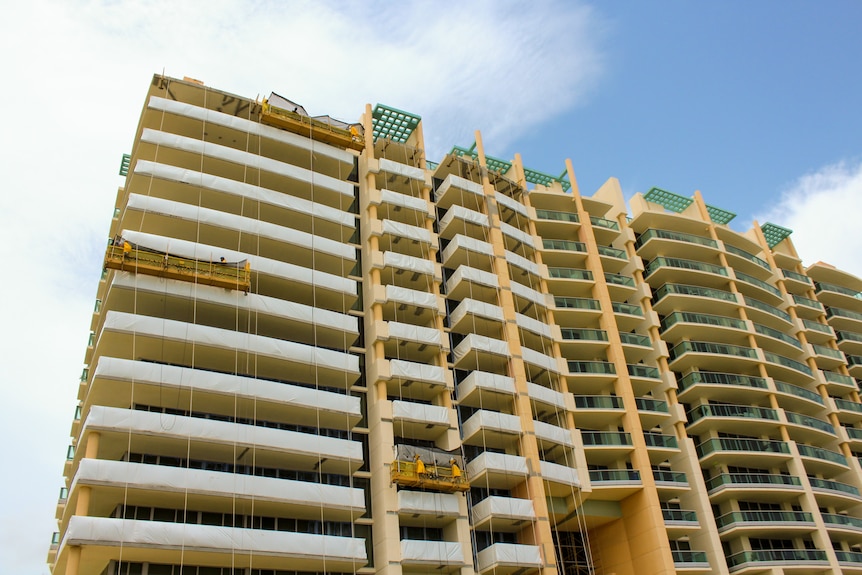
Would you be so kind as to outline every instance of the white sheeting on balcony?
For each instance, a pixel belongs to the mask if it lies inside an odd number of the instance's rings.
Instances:
[[[305,183],[312,184],[316,187],[328,189],[351,198],[355,197],[355,189],[352,183],[259,155],[220,145],[144,127],[141,137],[141,142],[177,149],[238,164],[253,169],[259,169],[270,172]]]
[[[529,213],[526,207],[518,201],[499,192],[495,192],[495,198],[498,204],[500,204],[512,210],[521,215],[527,217]]]
[[[410,271],[422,274],[433,275],[435,271],[434,262],[428,259],[420,258],[391,251],[383,252],[383,263],[384,267],[393,267]]]
[[[566,409],[565,395],[562,393],[528,381],[527,386],[529,395],[531,399],[555,406],[561,409]]]
[[[99,378],[127,381],[133,381],[138,384],[158,385],[167,389],[186,390],[197,390],[232,397],[236,396],[247,397],[313,410],[321,410],[355,418],[361,418],[360,401],[358,397],[271,381],[171,365],[101,356],[94,371],[94,379]]]
[[[343,277],[279,261],[214,246],[124,229],[120,234],[128,241],[137,245],[176,256],[205,261],[219,261],[220,256],[229,261],[249,260],[252,271],[306,284],[325,287],[329,289],[352,295],[356,295],[356,282]]]
[[[462,433],[465,438],[470,437],[483,430],[509,434],[519,435],[521,431],[520,417],[493,411],[479,409],[472,416],[462,423]]]
[[[401,540],[402,563],[409,564],[431,565],[437,567],[444,565],[464,565],[464,559],[461,544],[456,542],[416,540],[406,540]]]
[[[464,178],[451,174],[445,178],[442,184],[438,188],[435,197],[437,201],[448,192],[450,188],[455,188],[469,192],[480,196],[484,196],[484,190],[482,184],[472,182]]]
[[[308,150],[314,150],[315,154],[321,154],[348,163],[353,163],[353,157],[349,152],[319,141],[260,123],[224,113],[181,102],[155,96],[151,96],[148,104],[149,108],[175,114],[234,129],[285,143]]]
[[[453,220],[458,219],[487,228],[490,225],[488,216],[481,213],[456,204],[449,208],[445,215],[439,221],[439,229],[445,229]]]
[[[534,421],[534,428],[537,437],[557,444],[574,448],[575,444],[570,431],[557,426],[540,421]]]
[[[401,419],[416,422],[426,423],[430,425],[449,427],[449,421],[450,409],[445,407],[398,400],[392,400],[392,407],[393,418],[397,420]]]
[[[241,350],[260,355],[311,365],[320,365],[330,369],[359,374],[359,361],[357,356],[294,342],[173,320],[115,311],[109,311],[106,315],[103,330],[191,343],[236,351]]]
[[[130,193],[126,209],[137,210],[145,213],[159,214],[185,220],[194,224],[205,224],[236,231],[246,235],[258,236],[342,258],[351,261],[356,261],[356,248],[348,244],[287,227],[260,220],[156,197]]]
[[[353,510],[362,513],[365,508],[364,490],[341,486],[187,468],[143,464],[118,461],[85,458],[81,460],[71,488],[79,485],[116,487],[229,498],[233,497],[319,508]]]
[[[577,470],[569,467],[554,463],[541,460],[540,465],[541,473],[544,479],[553,481],[575,487],[580,487]]]
[[[443,516],[456,517],[460,514],[458,496],[453,494],[399,490],[398,492],[397,509],[399,513],[418,514],[429,514],[437,516]]]
[[[550,304],[552,296],[549,294],[545,294],[514,281],[510,283],[512,293],[518,296],[533,302],[544,307],[551,307]]]
[[[528,272],[538,276],[540,275],[540,268],[538,264],[524,257],[512,252],[505,250],[505,257],[507,262]]]
[[[111,286],[133,289],[139,292],[154,293],[219,304],[233,308],[238,308],[276,317],[327,328],[358,334],[359,318],[344,314],[307,305],[252,293],[242,294],[236,291],[227,291],[221,288],[179,280],[165,279],[131,272],[117,271],[114,276]]]
[[[535,248],[533,236],[511,225],[504,222],[500,222],[500,228],[503,233],[504,234],[512,238],[525,245]]]
[[[560,367],[558,360],[555,358],[523,346],[522,345],[521,352],[522,359],[526,362],[547,370],[557,373],[563,373]]]
[[[390,374],[394,377],[407,380],[420,381],[435,384],[445,385],[446,381],[445,372],[445,368],[437,366],[395,359],[389,360],[390,368]]]
[[[102,406],[93,406],[88,413],[83,425],[84,431],[108,431],[147,435],[184,441],[191,440],[234,445],[240,450],[246,448],[273,450],[291,454],[350,461],[362,464],[362,452],[361,443],[344,439],[208,419]]]
[[[393,174],[424,182],[425,174],[421,168],[411,166],[398,162],[384,158],[378,159],[380,171]]]
[[[516,312],[516,324],[520,327],[526,330],[550,339],[552,336],[551,326],[534,318]]]
[[[438,310],[438,299],[433,293],[420,291],[393,285],[385,285],[385,295],[386,301],[409,305],[417,307],[428,308],[434,310]]]
[[[458,386],[458,398],[467,396],[476,389],[481,389],[498,393],[515,395],[514,379],[507,376],[486,372],[478,371],[472,371]]]
[[[435,328],[423,327],[405,323],[393,321],[388,322],[389,337],[396,339],[414,342],[427,345],[442,346],[442,332]]]
[[[502,308],[498,306],[469,298],[465,298],[450,314],[450,325],[455,325],[468,314],[488,319],[502,322],[504,319]]]
[[[488,452],[483,452],[468,463],[467,467],[468,473],[468,477],[475,477],[486,471],[489,472],[504,473],[510,475],[521,475],[526,476],[528,472],[526,461],[524,457],[500,453]]]
[[[509,497],[497,496],[489,496],[472,506],[472,511],[474,523],[478,523],[488,518],[493,517],[515,520],[534,520],[536,516],[532,501],[528,499],[521,499]]]
[[[483,352],[503,356],[509,356],[509,345],[504,341],[477,334],[469,334],[459,343],[453,352],[456,362],[473,351]]]
[[[280,192],[222,177],[146,160],[137,160],[133,173],[201,187],[283,208],[354,228],[356,227],[356,217],[352,214],[332,207]]]
[[[541,568],[543,564],[539,547],[532,545],[501,543],[495,543],[479,552],[477,558],[478,568],[480,572],[502,567],[518,568],[522,570],[526,568]]]
[[[381,201],[384,203],[430,214],[428,202],[424,199],[385,189],[380,191]]]
[[[337,565],[341,562],[358,562],[364,565],[367,561],[364,539],[288,532],[177,523],[83,516],[73,516],[69,522],[62,545],[103,546],[117,547],[121,545],[131,547],[182,549],[188,552],[199,551],[229,555],[238,551],[245,553],[301,559],[315,559],[322,564],[326,561]]]
[[[428,229],[391,220],[385,219],[381,221],[383,233],[393,235],[414,241],[424,243],[431,243],[431,233]]]
[[[462,281],[466,281],[495,288],[499,288],[499,280],[497,275],[492,273],[467,266],[461,265],[450,277],[446,283],[447,292],[451,292],[457,284]]]
[[[450,258],[459,250],[466,250],[490,257],[493,257],[493,247],[490,243],[473,238],[460,234],[454,236],[444,250],[442,256],[442,261],[446,262]]]

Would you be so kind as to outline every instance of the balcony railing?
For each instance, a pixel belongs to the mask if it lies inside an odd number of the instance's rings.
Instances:
[[[620,338],[622,344],[636,345],[646,347],[652,347],[652,342],[649,336],[633,333],[626,333],[624,332],[619,334]]]
[[[785,411],[785,414],[789,422],[819,430],[827,433],[834,434],[835,430],[834,427],[826,422],[813,417],[804,415],[789,411]]]
[[[815,288],[815,292],[818,293],[825,291],[846,295],[858,299],[862,299],[862,292],[858,292],[854,290],[833,284],[822,282],[814,282]]]
[[[680,284],[667,283],[658,288],[655,292],[653,299],[654,303],[660,300],[664,297],[669,294],[689,295],[703,297],[731,302],[737,302],[736,295],[728,291],[712,288]]]
[[[663,508],[662,513],[663,519],[666,521],[687,522],[692,523],[697,523],[697,516],[696,512],[692,510],[672,509]]]
[[[802,346],[799,340],[780,331],[760,324],[754,323],[754,328],[757,333],[782,341],[801,350]]]
[[[831,335],[833,330],[828,324],[824,324],[817,321],[810,320],[802,318],[802,323],[805,328],[809,330],[816,331],[827,334]]]
[[[794,294],[792,297],[796,304],[801,305],[818,310],[819,311],[823,311],[824,309],[823,305],[819,302],[815,300],[809,298]]]
[[[813,523],[813,515],[807,512],[793,511],[785,511],[757,510],[755,511],[735,511],[716,517],[715,522],[718,529],[738,523]]]
[[[612,363],[601,361],[580,361],[571,360],[567,361],[569,373],[594,374],[600,374],[615,375],[616,371],[615,367]]]
[[[722,473],[705,481],[708,490],[713,490],[725,485],[763,485],[786,486],[801,486],[801,480],[796,476],[777,474],[745,473]]]
[[[570,240],[548,239],[543,239],[543,247],[547,250],[559,250],[586,253],[586,246],[584,243]]]
[[[824,404],[823,398],[817,393],[799,386],[776,380],[775,381],[776,389],[780,392],[787,393],[795,396],[813,401],[822,405]]]
[[[781,297],[781,293],[778,289],[763,281],[742,272],[735,270],[736,279],[748,284],[758,287],[772,294],[777,297]]]
[[[708,561],[706,553],[701,551],[683,550],[672,550],[672,555],[675,566],[684,567],[689,564],[708,564]]]
[[[843,399],[839,398],[833,398],[837,408],[843,410],[850,411],[858,413],[862,413],[862,403],[857,402]]]
[[[555,296],[554,301],[555,307],[561,309],[574,309],[593,310],[600,311],[601,307],[598,300],[587,298],[565,297]]]
[[[570,328],[561,328],[562,339],[569,341],[575,340],[594,341],[609,341],[606,330],[594,329]]]
[[[674,312],[664,317],[660,324],[663,332],[678,323],[695,323],[705,325],[710,325],[745,330],[748,328],[744,320],[728,317],[708,314],[688,312]]]
[[[590,271],[578,268],[571,268],[549,267],[548,270],[550,279],[568,279],[589,281],[593,281],[593,275]]]
[[[837,339],[839,342],[848,341],[862,343],[862,334],[856,333],[855,332],[837,331],[836,334]],[[823,327],[828,327],[827,325]]]
[[[822,370],[822,374],[827,382],[843,385],[856,388],[855,382],[853,378],[849,376],[835,372],[827,370]]]
[[[599,254],[604,256],[621,259],[627,259],[628,257],[625,250],[620,249],[609,246],[605,246],[599,245],[598,250]]]
[[[623,409],[623,403],[621,398],[617,396],[604,395],[592,396],[576,395],[574,398],[576,408],[583,409]]]
[[[655,412],[668,413],[668,405],[665,401],[647,397],[635,397],[636,406],[639,411],[650,411]]]
[[[631,277],[613,273],[605,273],[604,275],[606,282],[610,284],[631,287],[635,287],[635,282]]]
[[[674,449],[678,448],[678,443],[676,437],[673,436],[655,433],[644,433],[643,435],[647,447],[666,448],[670,448]]]
[[[764,350],[764,357],[766,361],[778,364],[783,366],[803,373],[809,376],[814,377],[811,369],[801,362],[770,352]]]
[[[862,552],[836,551],[835,552],[837,560],[841,563],[845,563],[862,564]]]
[[[619,226],[617,222],[612,220],[607,219],[595,216],[590,216],[590,221],[593,225],[604,228],[612,230],[619,230]]]
[[[637,470],[623,469],[605,469],[603,470],[589,470],[590,481],[594,483],[611,482],[640,482],[640,475]]]
[[[860,496],[858,489],[854,486],[835,481],[813,477],[809,477],[809,481],[813,489],[814,488],[818,488],[838,492],[844,493],[855,496]]]
[[[730,385],[741,386],[766,390],[768,387],[765,379],[757,377],[726,373],[704,372],[691,372],[679,380],[679,387],[681,391],[699,383],[709,384]]]
[[[725,242],[724,246],[726,251],[741,257],[767,270],[771,270],[771,267],[768,262],[746,251],[729,244]]]
[[[857,440],[862,440],[862,429],[851,427],[843,426],[849,438]]]
[[[536,217],[541,220],[560,221],[575,223],[579,223],[579,219],[577,214],[550,210],[536,209]]]
[[[786,549],[743,551],[726,557],[728,567],[732,569],[741,565],[748,563],[774,562],[794,564],[809,562],[817,562],[828,563],[826,551],[818,550]]]
[[[805,283],[810,285],[812,281],[808,277],[802,274],[789,270],[781,268],[781,272],[786,279],[794,280],[800,282]]]
[[[628,432],[590,431],[580,431],[584,446],[632,446],[631,436]]]
[[[840,514],[822,513],[821,516],[826,524],[846,526],[862,530],[862,518],[858,518]]]
[[[819,447],[816,447],[804,444],[797,444],[800,455],[818,459],[846,466],[848,465],[845,456],[839,453]]]
[[[630,304],[623,302],[612,302],[612,310],[614,313],[618,313],[638,316],[641,317],[643,316],[643,312],[642,308],[638,305]]]
[[[753,298],[744,295],[744,301],[747,306],[754,308],[774,316],[780,318],[789,323],[792,321],[790,315],[775,307]]]
[[[860,313],[840,308],[830,307],[826,307],[826,312],[827,318],[837,317],[841,317],[858,321],[862,321],[862,313]]]
[[[835,359],[844,360],[844,355],[841,351],[824,346],[815,344],[811,344],[813,350],[817,355],[821,355],[826,357],[830,357]],[[852,364],[850,359],[855,356],[847,355],[847,362]]]
[[[627,371],[630,376],[635,377],[653,379],[660,379],[660,374],[658,368],[643,365],[627,364]]]
[[[784,442],[772,440],[743,438],[711,438],[698,445],[696,449],[700,458],[712,453],[720,451],[751,452],[783,454],[790,454],[789,446]]]
[[[779,419],[777,411],[773,409],[746,405],[705,404],[694,406],[688,413],[689,418],[692,423],[706,417],[723,417],[746,418],[778,421]]]
[[[636,248],[640,248],[648,241],[653,238],[665,239],[679,241],[701,245],[713,248],[718,248],[717,242],[709,238],[686,233],[659,229],[653,229],[651,228],[640,234],[635,244]]]
[[[717,354],[754,359],[758,358],[756,350],[752,348],[728,344],[723,344],[710,342],[694,341],[683,341],[672,348],[669,353],[670,358],[672,361],[688,352]]]
[[[645,276],[648,276],[661,267],[670,267],[680,269],[685,269],[710,273],[724,276],[728,276],[727,269],[721,266],[686,259],[662,257],[657,257],[648,263]]]

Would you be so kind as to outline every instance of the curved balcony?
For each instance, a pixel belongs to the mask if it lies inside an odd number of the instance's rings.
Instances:
[[[611,421],[618,421],[624,412],[624,408],[622,398],[611,395],[576,395],[574,397],[575,409],[574,416],[576,424],[579,428],[584,428],[599,427]]]
[[[846,331],[862,333],[862,313],[836,307],[826,307],[826,315],[828,322],[832,328],[838,331]]]
[[[494,573],[496,575],[504,575],[525,574],[537,571],[544,566],[539,546],[531,545],[504,543],[494,543],[488,547],[478,552],[477,559],[478,574]]]
[[[485,202],[485,197],[483,185],[452,174],[449,174],[437,188],[434,195],[436,202],[438,208],[447,209],[455,204],[479,211],[483,209]]]
[[[761,348],[771,351],[784,354],[792,354],[801,352],[803,350],[801,342],[797,338],[790,336],[779,330],[756,323],[754,323],[755,338]]]
[[[478,485],[486,485],[490,488],[499,489],[510,489],[526,481],[528,473],[526,459],[519,456],[485,451],[473,459],[467,465],[467,474],[473,484]]]
[[[581,266],[585,265],[587,254],[586,244],[578,241],[558,239],[545,239],[542,240],[542,261],[550,267],[563,266]]]
[[[748,252],[730,244],[724,242],[724,247],[727,255],[729,255],[728,260],[730,265],[735,269],[744,269],[750,273],[756,274],[763,277],[770,277],[772,273],[772,268],[768,262]]]
[[[498,301],[499,280],[497,275],[477,268],[462,265],[455,270],[447,280],[445,284],[447,298],[462,300],[471,298],[487,302],[494,303]]]
[[[471,407],[483,407],[496,411],[510,411],[514,400],[515,390],[514,379],[510,377],[487,372],[473,371],[461,382],[456,387],[459,404]]]
[[[849,505],[858,505],[862,498],[859,491],[855,486],[832,480],[813,477],[809,477],[808,479],[818,503],[827,506],[843,507]]]
[[[590,482],[595,495],[600,495],[601,499],[616,501],[624,499],[642,488],[642,482],[640,474],[637,470],[629,469],[602,469],[589,471]]]
[[[827,388],[830,393],[848,393],[857,389],[855,379],[849,376],[828,370],[820,370]]]
[[[561,326],[572,325],[583,325],[591,323],[601,316],[602,311],[599,301],[591,298],[563,297],[555,295],[553,298],[554,304],[553,310],[556,323]]]
[[[822,410],[825,404],[823,399],[819,394],[804,387],[799,386],[776,380],[774,380],[779,402],[782,407],[787,407],[795,409],[810,410]]]
[[[658,256],[675,252],[689,255],[700,260],[707,259],[713,259],[718,249],[718,243],[710,238],[682,232],[650,228],[641,233],[635,243],[638,255],[646,259],[653,259]]]
[[[791,297],[797,307],[797,313],[800,315],[808,315],[808,316],[816,319],[826,311],[823,304],[818,301],[799,295],[793,294]]]
[[[494,252],[493,247],[490,243],[457,233],[442,251],[441,260],[444,266],[451,269],[456,269],[462,266],[467,266],[490,273],[494,273]]]
[[[704,341],[683,341],[672,348],[669,352],[669,365],[671,370],[679,372],[688,371],[696,367],[702,370],[725,370],[732,366],[736,366],[741,370],[754,368],[759,361],[757,350],[749,347]]]
[[[782,268],[780,270],[785,280],[785,283],[790,287],[802,291],[807,291],[812,287],[813,283],[809,277],[803,274]]]
[[[486,232],[490,225],[488,216],[483,213],[469,209],[459,205],[453,205],[438,222],[439,236],[444,239],[450,240],[457,234],[462,234],[473,238],[482,239],[486,237]]]
[[[489,530],[508,532],[515,532],[521,530],[524,522],[533,522],[536,518],[532,500],[498,496],[490,496],[472,505],[473,530]]]
[[[727,285],[729,275],[727,269],[721,266],[692,260],[677,258],[672,258],[660,256],[655,258],[646,266],[644,276],[648,279],[650,284],[679,283],[693,283],[707,287],[722,288]]]
[[[463,444],[503,449],[510,447],[517,441],[522,432],[519,416],[481,409],[462,423],[461,430]]]
[[[462,545],[458,542],[417,540],[401,539],[401,564],[407,566],[422,567],[426,568],[430,566],[442,572],[455,572],[465,564]]]
[[[859,306],[858,302],[862,299],[862,293],[853,289],[830,283],[824,282],[814,282],[815,289],[818,299],[822,301],[825,305],[843,307],[849,307]]]
[[[628,432],[606,431],[592,431],[580,430],[583,445],[591,464],[610,464],[624,457],[633,450],[631,436]]]
[[[823,448],[799,443],[797,447],[807,470],[815,473],[830,474],[839,473],[849,467],[847,459],[840,453]]]
[[[727,564],[731,572],[735,572],[750,568],[754,568],[760,570],[772,567],[801,568],[828,567],[829,561],[825,551],[819,550],[793,549],[785,549],[781,550],[766,550],[744,551],[733,554],[726,558]]]
[[[814,358],[818,368],[823,369],[833,369],[845,364],[850,364],[849,370],[856,364],[862,364],[862,358],[857,358],[851,355],[846,355],[838,350],[824,346],[810,343],[810,354]]]
[[[862,334],[851,332],[840,331],[835,334],[838,343],[839,349],[849,354],[862,354]]]
[[[728,373],[692,371],[678,380],[678,393],[681,400],[692,403],[698,398],[711,399],[717,401],[737,403],[756,403],[768,390],[767,379],[751,376]]]
[[[780,330],[790,332],[793,326],[790,315],[774,306],[770,305],[755,298],[747,296],[743,296],[743,300],[746,306],[746,312],[749,318],[756,322]]]
[[[737,314],[737,309],[740,305],[736,294],[721,289],[692,285],[665,283],[655,290],[652,298],[653,308],[657,313],[666,315],[680,308],[692,312],[721,313],[728,316]]]
[[[758,473],[722,473],[706,480],[705,484],[710,497],[710,501],[714,504],[729,499],[743,499],[747,498],[769,500],[795,500],[804,489],[799,478],[791,475]]]
[[[763,350],[763,354],[767,371],[771,376],[797,383],[807,384],[814,379],[813,373],[809,367],[803,363],[768,351]]]
[[[784,303],[784,298],[778,289],[766,282],[744,273],[738,270],[734,270],[734,276],[736,280],[736,288],[744,295],[749,295],[775,305],[779,305]]]
[[[835,397],[837,398],[832,398],[838,412],[838,419],[843,423],[855,423],[862,422],[862,403],[858,402]]]
[[[637,328],[644,320],[644,315],[643,310],[640,305],[631,304],[623,302],[612,301],[612,310],[614,314],[614,318],[618,328],[622,332],[630,331]]]
[[[830,325],[816,321],[803,318],[798,318],[802,328],[797,328],[798,331],[804,331],[807,339],[809,343],[826,344],[837,337],[836,333]]]
[[[834,427],[830,424],[820,419],[806,415],[797,413],[790,411],[785,411],[785,415],[788,423],[788,430],[791,438],[797,441],[826,442],[835,440],[837,436]]]
[[[745,529],[748,536],[757,536],[756,534],[780,533],[789,535],[791,533],[806,533],[816,529],[812,513],[797,511],[759,511],[734,511],[715,518],[716,526],[721,534],[740,529]]]
[[[717,465],[723,463],[738,466],[752,466],[765,465],[769,460],[777,463],[791,458],[789,446],[785,442],[766,439],[736,438],[711,438],[697,445],[696,450],[703,465]]]
[[[568,298],[584,298],[592,294],[592,289],[595,283],[592,272],[584,269],[563,267],[552,267],[548,266],[548,273],[547,284],[550,292],[557,296],[564,296]]]
[[[689,434],[697,435],[708,429],[730,432],[743,428],[750,434],[765,434],[774,428],[779,419],[778,412],[774,409],[745,405],[709,404],[702,404],[693,407],[687,414],[689,421],[686,427]]]
[[[741,319],[702,313],[686,312],[673,312],[663,318],[661,322],[662,337],[667,341],[678,341],[684,337],[697,340],[704,339],[711,341],[729,343],[740,341],[748,330],[748,324]]]
[[[862,518],[859,518],[841,514],[822,513],[821,516],[826,526],[827,530],[832,531],[841,531],[847,533],[862,534]]]
[[[396,510],[403,524],[410,524],[411,520],[419,519],[422,525],[439,527],[452,522],[460,516],[460,510],[459,497],[454,493],[437,493],[429,491],[412,491],[405,489],[399,489],[397,496]]]

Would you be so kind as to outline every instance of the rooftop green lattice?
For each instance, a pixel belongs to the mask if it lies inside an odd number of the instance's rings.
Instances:
[[[681,213],[693,203],[693,199],[682,196],[672,192],[654,187],[643,196],[647,201],[661,205],[666,209],[677,213]]]
[[[770,248],[772,248],[786,238],[791,235],[792,231],[793,230],[768,222],[761,226],[761,229]]]
[[[405,143],[422,118],[420,116],[400,110],[379,104],[377,104],[372,112],[373,136],[375,143],[380,137],[400,143]]]
[[[736,217],[735,213],[712,206],[708,205],[706,207],[712,221],[719,224],[727,224]]]
[[[504,174],[511,168],[512,163],[501,159],[486,155],[485,159],[489,170]],[[458,156],[467,156],[475,160],[478,160],[478,154],[475,150],[475,142],[472,147],[469,149],[454,145],[450,153]]]
[[[551,182],[556,181],[561,184],[564,191],[568,191],[571,187],[571,184],[560,177],[555,177],[545,173],[527,168],[524,168],[525,176],[527,182],[545,186],[549,186]]]
[[[119,171],[119,176],[127,176],[130,166],[131,156],[128,154],[123,154],[122,156],[121,165]]]

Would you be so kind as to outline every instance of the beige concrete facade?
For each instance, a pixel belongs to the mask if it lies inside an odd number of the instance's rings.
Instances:
[[[655,189],[626,200],[613,177],[591,196],[580,193],[571,161],[560,178],[531,170],[519,155],[508,161],[490,156],[479,132],[471,149],[455,147],[438,162],[426,157],[422,123],[416,115],[368,104],[354,126],[310,118],[300,106],[274,96],[260,103],[183,80],[153,77],[109,233],[122,265],[107,267],[100,282],[57,514],[59,528],[48,556],[53,573],[70,575],[280,573],[547,575],[711,573],[862,573],[862,412],[857,379],[862,378],[862,280],[821,262],[804,269],[786,229],[767,223],[740,234],[724,223],[731,214],[707,204],[699,192],[687,197]],[[153,254],[164,256],[164,273],[153,267]]]

